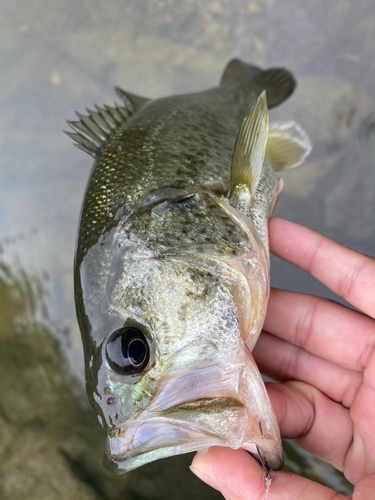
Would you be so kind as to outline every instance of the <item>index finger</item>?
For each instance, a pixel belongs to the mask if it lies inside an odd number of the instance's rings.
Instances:
[[[374,292],[375,276],[375,262],[372,258],[349,249],[327,238],[312,230],[285,220],[275,218],[270,220],[270,249],[273,254],[290,263],[308,272],[320,281],[335,293],[339,295],[356,307],[375,319],[375,296]]]

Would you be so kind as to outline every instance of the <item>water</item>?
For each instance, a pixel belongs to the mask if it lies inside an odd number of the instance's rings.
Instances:
[[[71,146],[71,141],[61,133],[66,118],[74,120],[74,112],[100,103],[113,104],[115,84],[149,98],[198,90],[215,85],[226,62],[235,56],[264,67],[275,65],[290,68],[300,83],[294,97],[271,113],[271,119],[297,119],[313,140],[314,151],[304,166],[285,174],[285,187],[275,214],[312,228],[360,252],[375,255],[375,87],[375,12],[372,0],[326,2],[321,0],[279,2],[275,0],[251,1],[131,1],[3,0],[0,24],[0,147],[1,169],[0,202],[0,381],[0,497],[6,500],[20,498],[39,499],[109,499],[220,498],[219,494],[204,485],[188,471],[191,455],[159,461],[119,478],[108,475],[101,466],[103,441],[99,425],[82,392],[83,366],[81,343],[74,312],[72,266],[76,232],[81,202],[92,162],[88,156]],[[309,476],[349,495],[350,489],[342,476],[309,455],[300,453],[292,443],[286,443],[286,469]],[[313,278],[272,257],[272,282],[274,286],[336,298]]]

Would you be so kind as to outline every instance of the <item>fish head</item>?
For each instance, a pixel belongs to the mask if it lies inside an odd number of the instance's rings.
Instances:
[[[107,434],[105,464],[112,472],[125,472],[157,459],[216,446],[246,449],[259,459],[259,449],[268,467],[277,471],[282,466],[283,458],[278,426],[261,377],[250,352],[261,329],[266,302],[268,297],[268,265],[263,246],[253,239],[243,254],[229,256],[170,252],[158,255],[131,251],[123,253],[119,259],[111,259],[110,269],[98,271],[91,261],[95,251],[102,252],[104,248],[98,245],[80,266],[80,282],[81,326],[85,348],[87,393]],[[101,275],[106,276],[102,284],[97,282]],[[102,293],[89,293],[102,289]],[[112,243],[109,248],[117,247]]]

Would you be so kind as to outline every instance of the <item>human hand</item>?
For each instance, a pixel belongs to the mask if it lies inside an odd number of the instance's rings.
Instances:
[[[271,292],[264,329],[253,352],[260,371],[281,383],[267,383],[267,389],[280,425],[281,436],[294,440],[299,446],[344,472],[348,480],[355,484],[353,499],[375,499],[375,259],[346,248],[304,227],[279,219],[271,219],[270,224],[270,250],[276,255],[309,273],[362,312],[358,312],[329,300],[307,295],[275,289]],[[204,456],[196,455],[192,463],[192,471],[203,480],[220,491],[227,500],[266,498],[263,468],[244,450],[213,447]],[[298,475],[282,472],[272,472],[273,481],[268,494],[268,500],[277,499],[335,500],[348,498],[326,487]]]

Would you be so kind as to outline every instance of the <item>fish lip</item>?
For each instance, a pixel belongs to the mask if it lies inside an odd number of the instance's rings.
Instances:
[[[212,411],[216,409],[218,411],[226,409],[232,407],[244,407],[243,403],[239,399],[234,397],[224,396],[214,396],[212,397],[203,397],[192,400],[185,401],[166,409],[163,410],[159,413],[166,415],[179,410],[184,411],[195,410]]]
[[[150,412],[156,415],[165,416],[170,414],[179,410],[184,411],[194,410],[196,411],[203,410],[213,412],[214,408],[219,412],[222,410],[232,407],[240,407],[244,408],[244,406],[237,398],[218,396],[219,397],[200,398],[193,400],[183,402],[163,410]],[[134,423],[139,422],[139,423],[143,422],[142,417],[129,421],[125,424],[116,428],[116,429],[111,430],[111,435],[123,435],[129,427]]]
[[[242,447],[261,463],[256,444],[247,442],[240,446],[232,446],[217,433],[203,432],[193,428],[191,423],[178,422],[178,432],[186,435],[186,439],[178,443],[171,441],[162,446],[157,442],[153,445],[148,446],[144,447],[142,442],[133,446],[133,439],[143,424],[155,429],[156,434],[161,425],[168,431],[176,430],[176,424],[168,420],[173,414],[183,412],[200,412],[204,411],[210,414],[219,414],[224,411],[241,410],[246,411],[244,405],[235,397],[220,397],[213,397],[183,402],[159,412],[152,412],[156,421],[152,422],[152,418],[136,419],[112,430],[107,437],[107,447],[104,459],[104,465],[110,471],[117,474],[129,471],[147,463],[158,459],[208,448],[212,446],[228,446],[237,448]],[[282,450],[276,450],[272,457],[261,454],[269,470],[280,470],[283,464],[283,457]],[[122,448],[121,453],[116,453],[115,449],[122,446],[121,440],[128,443],[126,449]],[[133,429],[133,437],[129,442],[129,436],[125,435],[131,433]]]

